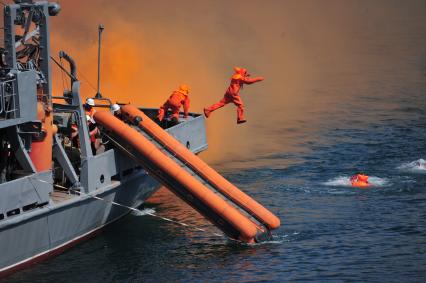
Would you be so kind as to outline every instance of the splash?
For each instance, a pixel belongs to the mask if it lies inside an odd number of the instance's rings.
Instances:
[[[426,160],[422,159],[420,159],[400,165],[397,169],[408,172],[419,173],[426,173]]]
[[[260,242],[256,243],[248,243],[238,242],[238,245],[248,246],[253,247],[258,246],[269,245],[273,245],[282,244],[286,242],[290,242],[292,240],[292,236],[294,235],[298,235],[300,233],[294,233],[290,234],[274,234],[272,239],[270,240]]]
[[[350,176],[341,176],[334,178],[323,183],[323,185],[327,186],[342,187],[352,187],[352,185],[350,181]],[[370,176],[368,180],[372,188],[373,187],[383,187],[388,185],[389,183],[387,179],[373,176]]]

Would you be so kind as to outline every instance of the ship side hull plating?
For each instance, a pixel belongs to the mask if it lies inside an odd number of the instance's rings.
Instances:
[[[119,219],[129,213],[129,209],[111,204],[112,201],[131,207],[136,207],[142,204],[155,190],[159,188],[159,184],[142,170],[138,170],[124,182],[114,182],[95,195],[103,200],[84,195],[72,198],[57,205],[50,205],[32,212],[23,220],[17,223],[5,223],[0,230],[1,239],[0,246],[2,253],[0,260],[0,277],[23,267],[59,253],[79,242],[92,236],[103,227]]]
[[[138,207],[161,186],[157,181],[144,170],[136,166],[134,162],[115,152],[107,152],[99,158],[106,158],[102,163],[107,163],[111,161],[109,157],[113,156],[116,163],[118,174],[120,180],[112,180],[101,187],[89,193],[71,194],[68,199],[58,201],[50,200],[49,204],[0,221],[0,278],[21,269],[50,257],[54,256],[87,239],[94,236],[107,225],[127,215],[131,211],[123,206]],[[167,130],[184,144],[191,144],[191,150],[196,153],[203,151],[207,148],[205,132],[204,117],[200,116],[192,118]],[[41,187],[49,184],[41,179],[48,180],[47,173],[31,175],[32,183]],[[98,168],[93,172],[100,171],[107,171],[102,168]],[[124,205],[114,205],[112,202]]]

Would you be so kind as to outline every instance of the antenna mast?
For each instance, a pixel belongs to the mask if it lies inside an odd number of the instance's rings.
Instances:
[[[104,29],[104,25],[100,24],[98,27],[98,77],[97,92],[95,97],[98,98],[102,98],[102,96],[100,92],[100,68],[101,60],[100,55],[101,57],[101,36]]]

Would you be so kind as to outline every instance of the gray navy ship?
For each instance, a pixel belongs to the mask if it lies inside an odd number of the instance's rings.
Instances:
[[[237,188],[199,158],[196,154],[207,149],[205,119],[203,115],[192,113],[186,118],[180,117],[178,124],[166,119],[164,123],[154,122],[157,109],[145,109],[129,105],[122,105],[120,115],[115,115],[111,109],[111,100],[98,95],[92,98],[96,103],[96,113],[87,117],[80,94],[80,82],[77,75],[77,65],[69,54],[62,50],[57,56],[68,64],[66,69],[50,52],[49,18],[60,14],[60,4],[45,1],[15,0],[14,4],[4,5],[4,44],[0,52],[0,278],[17,270],[58,254],[78,243],[93,236],[107,225],[127,215],[134,208],[138,207],[160,187],[165,186],[218,227],[232,241],[251,243],[272,239],[271,231],[280,226],[280,220],[268,210]],[[52,69],[53,63],[63,70],[70,80],[70,88],[59,95],[52,95]],[[101,145],[94,150],[90,127],[93,122],[98,130],[96,138]]]

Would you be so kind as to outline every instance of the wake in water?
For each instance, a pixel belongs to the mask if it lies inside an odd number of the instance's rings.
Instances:
[[[281,234],[277,232],[277,233],[273,235],[273,239],[256,243],[249,243],[251,244],[246,243],[238,242],[239,245],[250,246],[257,246],[266,245],[277,244],[281,244],[285,242],[289,242],[293,241],[296,236],[299,235],[299,232],[295,232],[288,234]]]
[[[341,176],[334,178],[323,183],[323,184],[327,186],[342,187],[352,187],[352,185],[350,181],[350,176]],[[370,176],[368,180],[370,187],[383,187],[387,185],[388,185],[388,183],[387,179],[378,177]]]
[[[418,160],[400,165],[397,169],[404,171],[416,173],[426,173],[426,160],[422,159],[418,159]]]

